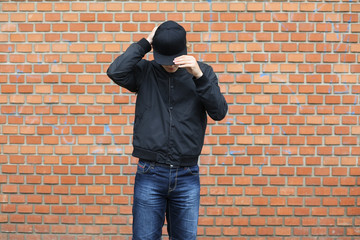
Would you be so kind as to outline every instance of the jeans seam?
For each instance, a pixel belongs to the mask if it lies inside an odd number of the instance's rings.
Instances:
[[[172,229],[171,231],[172,226],[171,221],[172,223],[171,218],[171,213],[170,215],[171,208],[171,207],[172,206],[168,205],[168,210],[169,218],[168,216],[169,222],[168,223],[170,230],[170,232],[168,232],[170,240],[171,238],[172,240],[172,235],[171,237],[172,233]]]

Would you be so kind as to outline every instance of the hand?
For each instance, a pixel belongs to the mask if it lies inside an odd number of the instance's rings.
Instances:
[[[183,55],[174,59],[174,64],[179,66],[180,68],[184,68],[197,79],[201,77],[203,74],[196,60],[193,56],[187,55]]]
[[[148,36],[146,39],[150,44],[152,44],[153,38],[158,27],[157,25],[156,27],[154,27],[152,31]]]

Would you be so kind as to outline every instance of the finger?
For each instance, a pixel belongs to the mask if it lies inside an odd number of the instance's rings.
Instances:
[[[174,64],[178,65],[183,63],[185,62],[181,59],[174,59],[173,63],[174,61]]]
[[[183,64],[179,64],[178,67],[181,68],[191,68],[192,70],[193,66],[194,65],[185,63]]]
[[[184,63],[182,64],[177,65],[181,68],[191,68],[191,65]]]
[[[180,60],[174,60],[174,64],[177,65],[181,65],[187,62]]]
[[[177,64],[185,64],[183,63],[189,64],[193,64],[193,63],[192,59],[186,58],[176,58],[175,60],[174,58],[174,63]]]
[[[187,64],[188,62],[180,60],[181,61],[178,60],[173,62],[177,65]]]
[[[186,55],[182,55],[182,56],[177,57],[173,60],[178,61],[182,61],[191,59],[191,57]]]
[[[174,60],[184,59],[183,58],[187,55],[183,55],[176,57]]]

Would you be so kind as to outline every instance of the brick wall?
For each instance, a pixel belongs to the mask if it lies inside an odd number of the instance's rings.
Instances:
[[[192,53],[198,58],[212,65],[219,77],[221,88],[229,104],[229,113],[224,121],[218,122],[210,121],[201,159],[201,204],[199,224],[199,239],[277,239],[360,239],[360,161],[360,133],[359,80],[360,65],[359,20],[360,4],[353,0],[270,2],[218,1],[1,1],[0,22],[0,85],[1,89],[0,102],[0,239],[131,239],[131,207],[136,159],[130,158],[135,96],[111,82],[105,74],[108,65],[133,42],[147,35],[155,25],[165,20],[177,20],[186,28]]]

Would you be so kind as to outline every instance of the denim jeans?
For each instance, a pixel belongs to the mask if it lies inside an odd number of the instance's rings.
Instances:
[[[135,179],[133,209],[133,240],[160,240],[162,235],[162,229],[166,216],[168,234],[171,240],[191,240],[196,239],[199,210],[200,193],[199,166],[185,167],[172,167],[160,166],[139,160]]]

